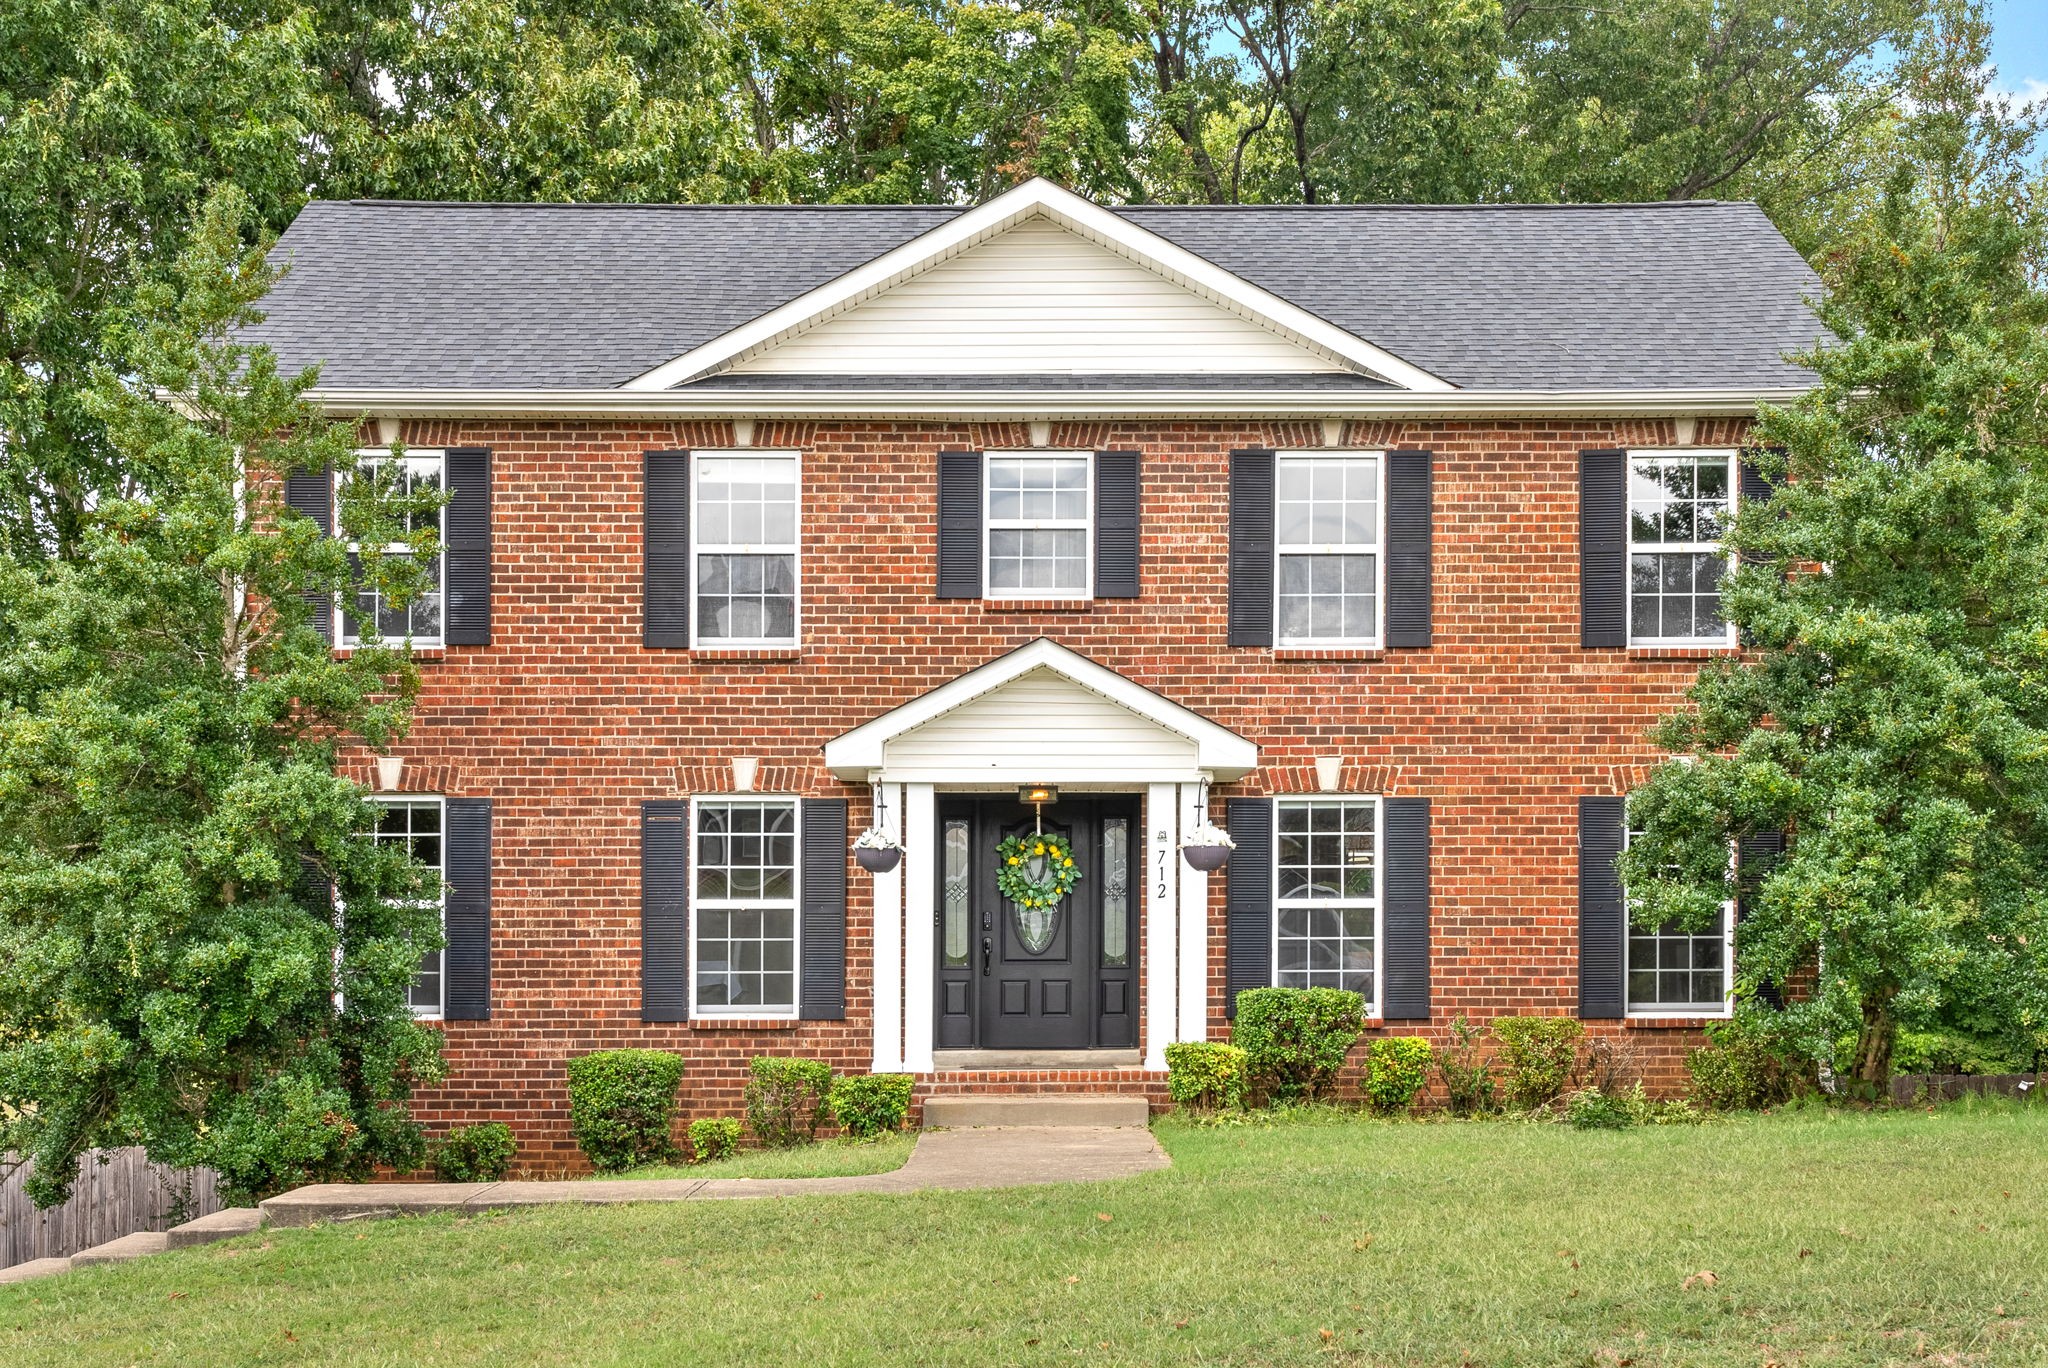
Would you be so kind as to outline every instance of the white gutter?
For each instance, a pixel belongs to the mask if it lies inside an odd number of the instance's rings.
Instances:
[[[318,387],[307,392],[306,399],[332,414],[407,417],[695,418],[1058,419],[1149,418],[1451,418],[1568,416],[1752,416],[1760,403],[1787,404],[1807,392],[1803,386],[1740,391],[1723,389],[1421,392],[1389,389],[1364,392],[1128,390],[1111,391],[905,390],[620,390],[359,389]]]

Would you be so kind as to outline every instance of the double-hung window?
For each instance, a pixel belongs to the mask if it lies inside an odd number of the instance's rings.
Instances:
[[[1627,955],[1627,1012],[1642,1016],[1695,1016],[1726,1015],[1731,1008],[1734,906],[1724,903],[1718,924],[1698,931],[1686,931],[1674,920],[1647,930],[1629,921]],[[1638,834],[1632,830],[1624,832],[1624,843]]]
[[[443,805],[439,797],[377,798],[371,800],[381,809],[373,837],[378,844],[398,847],[406,852],[415,863],[444,876]],[[443,952],[438,949],[423,955],[408,997],[415,1016],[438,1019],[444,1012]],[[445,890],[433,904],[442,918],[445,935]]]
[[[1628,494],[1629,532],[1629,640],[1632,645],[1729,645],[1732,633],[1721,612],[1720,583],[1727,562],[1720,545],[1735,508],[1735,461],[1732,451],[1689,453],[1634,452],[1629,455]]]
[[[796,1009],[798,950],[798,802],[789,798],[704,798],[693,802],[694,866],[691,910],[694,999],[696,1014],[759,1017],[794,1016]]]
[[[439,550],[427,567],[426,587],[403,606],[394,605],[372,586],[364,585],[342,596],[340,645],[355,646],[370,634],[388,640],[409,640],[416,646],[435,646],[441,644],[443,616],[443,565]],[[408,495],[442,490],[444,476],[444,454],[437,450],[408,449],[398,457],[385,450],[360,452],[359,471],[398,467],[397,493]],[[433,529],[440,546],[444,508],[410,517],[409,530]],[[398,541],[382,548],[385,556],[412,556],[411,545]],[[337,471],[337,499],[346,500],[349,474]],[[348,546],[351,568],[359,564],[360,543],[352,542]]]
[[[795,647],[798,641],[799,575],[799,458],[795,452],[747,454],[698,454],[694,460],[694,516],[692,528],[695,600],[694,641],[702,646]]]
[[[990,598],[1081,599],[1092,597],[1092,455],[1086,452],[989,453],[985,462],[986,567],[984,581]]]
[[[1275,546],[1276,550],[1276,644],[1281,646],[1322,645],[1376,647],[1381,641],[1381,601],[1382,461],[1380,453],[1281,453],[1276,460]]]
[[[1370,1014],[1377,1005],[1376,959],[1379,942],[1379,801],[1371,796],[1276,800],[1274,985],[1291,988],[1338,988],[1360,993]]]

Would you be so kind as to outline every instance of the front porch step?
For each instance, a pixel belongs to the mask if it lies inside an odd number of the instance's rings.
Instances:
[[[940,1049],[933,1052],[934,1069],[938,1071],[1034,1070],[1067,1071],[1138,1069],[1142,1064],[1142,1052],[1134,1049],[1046,1049],[1042,1050]]]
[[[926,1129],[982,1127],[1143,1127],[1148,1123],[1149,1109],[1145,1098],[1106,1094],[1082,1095],[978,1095],[932,1096],[924,1102],[923,1124]]]

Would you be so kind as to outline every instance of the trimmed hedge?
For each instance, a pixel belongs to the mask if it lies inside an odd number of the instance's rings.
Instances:
[[[1495,1060],[1502,1068],[1501,1090],[1509,1107],[1526,1111],[1546,1105],[1559,1097],[1572,1079],[1584,1028],[1576,1018],[1558,1016],[1497,1017],[1490,1028],[1502,1047]]]
[[[914,1083],[913,1076],[906,1074],[887,1073],[843,1076],[831,1081],[828,1096],[829,1108],[835,1120],[852,1138],[866,1140],[900,1129],[908,1115]]]
[[[517,1146],[511,1127],[504,1122],[490,1121],[451,1129],[434,1148],[431,1162],[440,1181],[458,1183],[502,1181],[509,1174]]]
[[[1356,992],[1326,988],[1297,989],[1265,988],[1240,992],[1231,1041],[1246,1051],[1248,1069],[1254,1088],[1270,1100],[1289,1101],[1315,1098],[1329,1091],[1363,1029],[1364,999]]]
[[[729,1157],[736,1152],[742,1131],[741,1121],[730,1117],[710,1117],[694,1120],[687,1126],[692,1152],[692,1162],[699,1164]]]
[[[1198,1110],[1239,1109],[1245,1105],[1248,1079],[1247,1051],[1234,1044],[1223,1042],[1179,1042],[1166,1045],[1164,1053],[1168,1069],[1168,1089],[1171,1100],[1179,1107]]]
[[[599,1172],[619,1172],[639,1164],[666,1162],[676,1157],[673,1133],[677,1094],[685,1068],[682,1057],[666,1052],[641,1048],[594,1052],[568,1061],[571,1130],[580,1148]]]
[[[1435,1056],[1431,1046],[1421,1037],[1382,1037],[1371,1042],[1368,1053],[1368,1070],[1361,1084],[1365,1100],[1376,1113],[1389,1114],[1407,1110],[1424,1087]]]
[[[744,1092],[748,1126],[763,1145],[772,1148],[786,1148],[814,1141],[827,1112],[832,1073],[830,1066],[821,1060],[781,1057],[755,1057],[750,1064],[751,1079]]]

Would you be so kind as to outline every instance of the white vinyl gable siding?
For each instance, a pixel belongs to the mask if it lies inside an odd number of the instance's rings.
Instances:
[[[1062,784],[1168,781],[1190,775],[1198,767],[1194,741],[1163,730],[1159,725],[1049,670],[1037,669],[886,742],[886,768],[938,783],[1002,782],[1020,775],[1056,773]]]
[[[817,324],[734,362],[733,372],[769,374],[901,375],[1291,373],[1345,371],[1349,367],[1247,319],[1190,288],[1049,221],[1034,218],[992,237]]]

